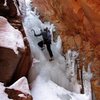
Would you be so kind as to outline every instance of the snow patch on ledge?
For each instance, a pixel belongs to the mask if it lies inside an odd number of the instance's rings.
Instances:
[[[59,86],[53,82],[54,81],[48,80],[48,81],[43,79],[41,76],[38,76],[36,80],[31,84],[32,90],[31,91],[32,95],[34,98],[34,100],[89,100],[89,97],[85,94],[80,94],[72,92],[69,91],[64,89],[64,88]]]
[[[0,98],[2,98],[2,100],[10,100],[12,99],[8,99],[8,95],[4,92],[5,88],[3,83],[0,82]]]
[[[30,92],[27,79],[25,78],[27,77],[23,77],[21,78],[14,83],[14,84],[7,88],[18,90],[24,93],[29,94],[30,94]]]
[[[12,27],[7,20],[7,19],[1,16],[0,17],[0,46],[3,47],[9,48],[13,49],[16,54],[18,54],[18,48],[20,48],[24,49],[25,48],[22,35],[20,31]]]

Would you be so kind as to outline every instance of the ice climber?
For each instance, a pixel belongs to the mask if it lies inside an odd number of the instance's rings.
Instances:
[[[49,62],[50,60],[51,62],[54,58],[53,59],[53,54],[51,48],[51,37],[50,30],[46,27],[42,32],[42,29],[40,34],[35,34],[35,31],[34,34],[36,36],[41,36],[42,34],[43,41],[40,41],[38,44],[40,48],[41,46],[42,51],[44,47],[44,43],[46,45],[48,52],[50,56]]]

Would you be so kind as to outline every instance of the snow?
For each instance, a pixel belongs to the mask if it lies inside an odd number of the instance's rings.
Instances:
[[[34,99],[35,100],[88,100],[88,97],[84,94],[85,95],[79,94],[78,94],[68,91],[54,83],[54,82],[50,80],[46,81],[40,76],[38,76],[32,87],[33,87],[32,90],[31,89]]]
[[[16,54],[18,54],[18,50],[16,49],[20,48],[24,49],[24,45],[23,38],[20,32],[21,31],[17,31],[19,30],[13,28],[9,23],[6,18],[5,18],[1,16],[0,17],[0,46],[3,47],[9,48],[13,49]]]
[[[3,83],[0,82],[0,98],[2,98],[2,100],[11,100],[13,99],[8,99],[8,95],[4,92],[5,88]]]
[[[15,1],[17,0],[13,0],[14,2],[14,4],[17,10],[17,16],[20,16],[20,13],[17,2]]]
[[[4,1],[4,6],[7,6],[7,0]]]
[[[17,96],[27,98],[24,94],[20,94]]]
[[[92,98],[92,96],[91,92],[92,94],[91,85],[90,79],[91,81],[92,76],[90,68],[91,67],[91,63],[89,63],[88,66],[88,71],[86,73],[84,66],[83,67],[83,80],[84,90],[85,94],[89,96],[89,100],[92,100],[91,96]]]
[[[58,36],[57,40],[56,47],[59,53],[63,52],[62,51],[61,47],[62,49],[62,42],[60,36]]]
[[[19,4],[18,10],[20,11],[22,16],[24,17],[26,15],[25,11],[26,13],[26,7],[25,0],[18,0]]]
[[[28,83],[27,79],[25,78],[27,77],[23,77],[18,80],[12,85],[7,88],[18,90],[19,90],[24,93],[29,94],[30,94]]]

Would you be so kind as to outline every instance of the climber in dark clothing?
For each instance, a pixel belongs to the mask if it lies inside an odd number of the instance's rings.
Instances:
[[[49,28],[45,28],[43,32],[42,30],[41,33],[37,35],[37,33],[36,35],[34,31],[34,35],[37,36],[41,36],[42,34],[43,40],[44,41],[41,41],[37,44],[41,47],[42,47],[44,43],[45,45],[46,43],[46,46],[50,56],[50,61],[54,60],[53,59],[53,54],[51,48],[51,35],[49,30],[47,29]]]

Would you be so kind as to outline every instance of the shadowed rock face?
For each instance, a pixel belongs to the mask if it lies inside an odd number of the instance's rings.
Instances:
[[[83,57],[85,57],[85,66],[87,66],[91,61],[93,62],[92,67],[92,68],[94,75],[93,79],[99,80],[100,76],[100,0],[32,0],[33,2],[33,6],[38,8],[39,12],[40,12],[42,21],[44,21],[48,20],[52,22],[56,25],[57,29],[59,32],[61,36],[63,44],[63,52],[65,52],[69,49],[73,49],[71,48],[77,49],[80,53],[80,60],[82,60]],[[80,63],[80,66],[82,66],[82,63]],[[79,61],[81,62],[83,61]],[[99,94],[99,91],[98,92]]]
[[[7,5],[3,5],[5,4],[5,0],[1,0],[0,1],[0,14],[1,16],[10,17],[16,17],[17,15],[17,10],[14,4],[14,1],[12,0],[6,0],[7,1]]]
[[[6,87],[5,92],[6,93],[8,94],[8,98],[10,99],[17,100],[32,100],[32,96],[28,94],[26,94],[18,90],[11,89],[7,89]],[[25,96],[22,97],[18,96],[21,95],[20,94]]]
[[[19,61],[21,57],[21,55],[16,55],[13,50],[8,48],[0,47],[0,81],[5,83],[10,82],[11,78],[12,80],[12,75],[13,75],[16,69],[17,65],[17,64]]]

